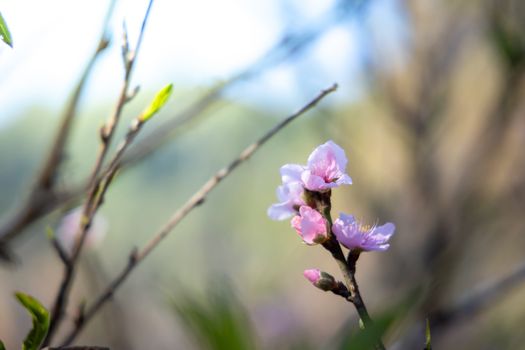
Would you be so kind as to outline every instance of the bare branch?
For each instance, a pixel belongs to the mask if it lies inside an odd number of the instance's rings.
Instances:
[[[492,305],[499,299],[524,282],[525,282],[525,261],[511,272],[499,279],[490,283],[487,283],[475,289],[469,294],[464,296],[448,308],[438,311],[429,317],[431,322],[431,328],[443,327],[462,320],[469,318],[483,310],[488,306]]]
[[[70,259],[67,253],[64,248],[59,241],[59,240],[54,237],[51,240],[52,245],[56,251],[60,259],[64,265],[69,265],[70,263]]]

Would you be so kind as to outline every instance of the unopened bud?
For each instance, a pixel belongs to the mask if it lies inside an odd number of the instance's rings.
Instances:
[[[81,206],[66,214],[62,219],[56,231],[56,236],[60,243],[66,251],[70,252],[73,248],[80,232],[80,225],[84,226],[86,224],[85,220],[88,220],[83,214]],[[84,243],[87,248],[94,248],[100,244],[106,235],[108,228],[108,223],[104,217],[99,214],[93,218],[90,226],[87,230],[86,238]]]
[[[329,274],[318,269],[309,269],[304,271],[304,276],[315,286],[320,289],[324,291],[330,291],[337,287],[337,283],[334,277]]]

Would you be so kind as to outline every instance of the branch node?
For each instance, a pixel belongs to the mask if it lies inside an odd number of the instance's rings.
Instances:
[[[65,266],[70,266],[71,264],[71,260],[68,254],[62,245],[59,241],[59,240],[54,237],[50,240],[59,257]]]
[[[76,326],[79,326],[83,324],[85,319],[85,311],[86,303],[87,302],[83,301],[79,304],[77,311],[77,314],[74,321]]]
[[[104,37],[99,43],[98,47],[97,48],[96,53],[98,54],[104,51],[110,45],[110,41],[109,37]]]
[[[139,251],[137,247],[134,247],[132,251],[129,256],[129,264],[132,265],[133,265],[138,261],[139,257]]]
[[[99,132],[101,141],[103,144],[107,144],[109,139],[109,132],[105,124],[102,127],[101,125]]]
[[[126,103],[130,102],[138,93],[140,89],[140,86],[138,85],[133,88],[133,89],[126,97]]]

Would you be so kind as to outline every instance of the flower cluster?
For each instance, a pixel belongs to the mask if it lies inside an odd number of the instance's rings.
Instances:
[[[307,165],[287,164],[280,168],[282,183],[277,190],[277,196],[280,202],[271,206],[268,210],[268,215],[275,220],[283,220],[293,216],[291,224],[307,245],[323,244],[334,234],[338,242],[350,250],[367,251],[385,251],[389,246],[388,241],[394,233],[395,227],[391,222],[381,226],[370,226],[359,222],[353,216],[342,213],[330,227],[328,216],[321,214],[321,208],[330,200],[331,190],[339,186],[352,184],[352,180],[346,172],[347,160],[344,150],[331,140],[313,150],[308,159]]]
[[[277,195],[279,202],[271,206],[268,210],[269,217],[275,220],[282,220],[292,217],[291,225],[307,245],[323,244],[324,247],[334,253],[334,246],[340,251],[339,244],[349,249],[351,253],[345,263],[355,266],[355,261],[362,251],[384,251],[389,248],[389,241],[395,230],[394,224],[388,223],[380,226],[376,225],[367,225],[356,220],[353,216],[342,213],[333,223],[330,215],[331,205],[331,190],[339,186],[352,184],[352,180],[346,172],[347,160],[344,150],[332,141],[328,141],[314,150],[308,158],[307,165],[287,164],[280,168],[282,183],[277,190]],[[348,290],[342,283],[337,281],[330,275],[317,269],[309,269],[304,271],[304,275],[313,285],[322,290],[327,291],[346,297]]]

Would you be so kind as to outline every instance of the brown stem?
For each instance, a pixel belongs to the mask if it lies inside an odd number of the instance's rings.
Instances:
[[[332,231],[331,204],[331,191],[322,193],[306,191],[307,203],[312,204],[323,216],[327,222],[327,230],[329,233],[329,239],[323,243],[323,247],[330,252],[340,269],[344,279],[347,288],[349,292],[348,300],[353,304],[359,316],[363,323],[365,328],[373,328],[374,324],[368,312],[365,304],[361,296],[355,276],[356,268],[356,263],[359,256],[360,252],[351,250],[346,260],[340,245]],[[379,337],[375,349],[383,350],[386,348]]]

